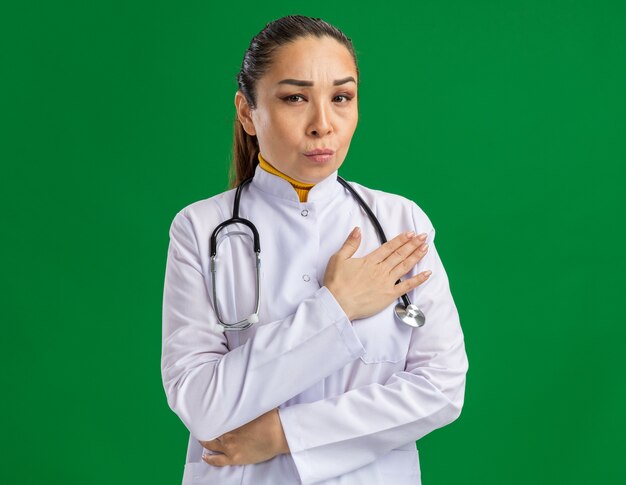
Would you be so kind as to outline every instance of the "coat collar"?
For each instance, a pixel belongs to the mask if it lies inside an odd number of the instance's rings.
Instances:
[[[268,172],[257,165],[253,177],[251,184],[256,188],[260,190],[276,197],[296,202],[297,204],[301,204],[298,195],[292,185],[286,180],[277,175]],[[308,193],[307,202],[301,203],[304,204],[328,200],[337,195],[341,188],[337,180],[338,171],[336,170],[327,177],[313,186]]]

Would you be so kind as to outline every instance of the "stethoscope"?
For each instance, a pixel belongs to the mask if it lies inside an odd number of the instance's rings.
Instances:
[[[260,306],[260,270],[261,264],[259,235],[257,229],[251,221],[239,217],[240,198],[243,187],[252,181],[252,176],[239,184],[236,190],[233,208],[233,217],[219,224],[212,233],[210,240],[210,268],[213,299],[215,303],[215,310],[219,324],[230,330],[243,330],[258,322],[258,317]],[[256,285],[255,296],[256,300],[255,311],[246,318],[234,323],[227,323],[222,319],[217,298],[216,283],[216,277],[217,265],[216,261],[217,247],[217,236],[222,229],[229,225],[238,223],[246,225],[252,232],[253,236],[253,246],[256,257]],[[407,294],[401,296],[401,301],[395,306],[394,313],[399,320],[412,327],[422,327],[425,322],[425,315],[416,305],[411,302]],[[358,193],[341,177],[337,175],[337,180],[350,192],[357,201],[362,209],[366,212],[370,220],[375,227],[382,245],[388,241],[379,222],[371,210]],[[396,281],[397,285],[401,280]]]

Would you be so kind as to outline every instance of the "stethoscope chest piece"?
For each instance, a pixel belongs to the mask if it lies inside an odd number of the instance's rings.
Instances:
[[[425,321],[425,315],[417,306],[413,304],[409,304],[408,306],[404,306],[403,303],[398,303],[395,307],[395,315],[404,323],[410,326],[415,327],[420,327],[424,325]]]

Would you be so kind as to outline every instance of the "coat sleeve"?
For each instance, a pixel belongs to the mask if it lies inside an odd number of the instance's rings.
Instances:
[[[218,325],[213,306],[201,268],[197,240],[192,222],[183,210],[177,214],[171,224],[163,296],[161,373],[168,404],[197,440],[211,440],[243,425],[288,400],[362,355],[365,351],[344,311],[325,287],[320,288],[312,297],[302,301],[294,313],[286,318],[258,327],[255,334],[243,345],[229,351],[222,327]]]
[[[279,414],[291,453],[303,484],[309,484],[347,473],[370,463],[393,449],[417,440],[430,432],[455,420],[460,414],[464,399],[465,380],[468,364],[458,313],[451,294],[447,276],[434,244],[435,231],[431,224],[428,238],[429,250],[412,274],[428,269],[433,271],[430,279],[411,292],[412,301],[417,302],[426,315],[426,324],[412,332],[404,370],[394,373],[384,384],[374,383],[350,390],[340,395],[310,403],[297,404],[279,409]]]

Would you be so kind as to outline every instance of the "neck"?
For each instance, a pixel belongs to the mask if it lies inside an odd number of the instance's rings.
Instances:
[[[306,202],[309,191],[315,184],[309,184],[298,181],[294,179],[283,173],[274,167],[262,157],[259,151],[258,158],[260,167],[266,171],[282,178],[290,183],[298,195],[301,202]]]

